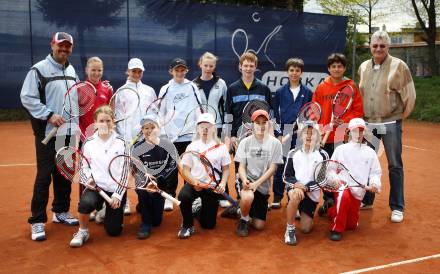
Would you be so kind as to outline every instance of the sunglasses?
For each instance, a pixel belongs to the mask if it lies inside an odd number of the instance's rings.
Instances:
[[[375,48],[381,47],[380,48],[382,49],[386,47],[386,45],[384,44],[373,44],[372,47]]]

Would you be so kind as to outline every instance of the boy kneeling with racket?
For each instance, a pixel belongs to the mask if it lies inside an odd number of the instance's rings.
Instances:
[[[185,180],[185,184],[180,191],[178,197],[181,202],[180,209],[183,220],[182,226],[177,236],[182,239],[188,238],[195,232],[193,220],[192,204],[195,199],[201,197],[201,205],[200,212],[195,212],[198,217],[201,227],[207,229],[212,229],[215,227],[218,208],[219,200],[223,198],[221,194],[227,196],[224,191],[229,177],[229,165],[231,161],[228,148],[218,140],[215,120],[212,114],[208,113],[199,114],[197,121],[197,131],[192,142],[187,146],[185,153],[181,154],[179,165],[179,172]]]
[[[301,215],[300,221],[302,233],[308,233],[312,230],[314,214],[320,199],[320,189],[314,180],[314,170],[317,164],[329,158],[327,152],[320,148],[320,136],[319,125],[312,121],[307,121],[299,125],[298,137],[300,140],[299,146],[289,152],[283,174],[283,180],[286,185],[286,191],[288,195],[287,214],[287,225],[284,238],[287,245],[297,245],[295,225],[295,218],[298,208]]]
[[[132,156],[137,159],[145,166],[147,171],[156,178],[147,185],[146,191],[141,189],[136,189],[139,203],[139,211],[141,215],[141,222],[137,237],[139,239],[145,239],[149,237],[151,232],[151,228],[159,226],[162,223],[165,200],[159,191],[167,190],[170,186],[175,184],[174,180],[177,176],[177,164],[178,154],[176,148],[173,143],[164,137],[159,138],[160,132],[159,117],[154,114],[148,114],[141,119],[141,129],[143,136],[133,145]],[[144,176],[135,176],[136,180],[144,179]]]
[[[248,236],[248,224],[250,221],[254,228],[261,231],[265,225],[268,208],[269,191],[271,186],[270,179],[276,171],[278,165],[283,163],[281,142],[269,133],[269,114],[264,110],[260,109],[253,112],[251,119],[253,122],[253,134],[243,139],[239,144],[235,158],[235,161],[239,163],[238,173],[241,181],[239,186],[241,199],[240,201],[241,217],[238,223],[236,230],[237,235],[243,237]]]
[[[334,193],[335,204],[328,209],[328,215],[331,221],[332,221],[330,239],[334,241],[339,241],[342,237],[342,233],[346,230],[353,230],[358,226],[360,205],[367,190],[376,193],[380,193],[381,183],[381,169],[379,161],[375,151],[364,142],[364,132],[366,128],[364,120],[360,118],[352,118],[349,123],[348,128],[350,131],[350,141],[337,147],[332,155],[331,160],[326,166],[326,177],[330,184],[335,183],[339,184]],[[337,167],[334,167],[333,163],[337,163]]]
[[[81,247],[89,238],[89,232],[88,228],[89,214],[95,210],[99,210],[105,201],[106,209],[104,223],[105,230],[111,236],[117,236],[122,232],[123,224],[123,210],[126,199],[126,194],[124,189],[115,183],[107,172],[107,168],[111,160],[115,155],[124,154],[126,150],[125,141],[117,135],[114,130],[114,114],[112,110],[109,106],[105,105],[98,108],[94,114],[95,125],[97,126],[97,130],[95,134],[86,140],[83,146],[83,155],[88,159],[90,166],[80,162],[79,175],[81,180],[87,181],[89,185],[94,184],[101,188],[108,197],[105,200],[98,192],[88,188],[85,189],[81,196],[78,207],[80,228],[78,232],[75,233],[70,243],[70,247]],[[124,174],[128,167],[122,164],[119,169],[120,174]]]

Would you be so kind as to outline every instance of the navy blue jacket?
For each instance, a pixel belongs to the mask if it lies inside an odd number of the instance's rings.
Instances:
[[[293,95],[290,89],[290,83],[287,83],[278,89],[273,100],[272,105],[276,121],[281,127],[281,134],[283,134],[284,126],[286,124],[292,124],[294,123],[301,108],[305,104],[311,101],[313,94],[310,89],[305,86],[301,84],[299,93],[295,101],[293,99]]]
[[[234,82],[228,87],[227,92],[225,108],[225,115],[232,116],[232,121],[229,119],[225,119],[225,124],[231,124],[232,122],[231,136],[237,136],[237,132],[242,123],[242,119],[241,119],[244,108],[248,101],[255,100],[260,100],[265,101],[271,106],[271,92],[269,88],[263,83],[259,80],[255,78],[249,90],[248,91],[241,78]]]

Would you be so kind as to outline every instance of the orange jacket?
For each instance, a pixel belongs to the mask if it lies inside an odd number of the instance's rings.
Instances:
[[[341,119],[345,122],[345,129],[352,118],[362,118],[364,114],[362,98],[359,90],[357,86],[351,79],[347,79],[340,82],[336,84],[333,83],[329,75],[324,81],[318,85],[312,97],[312,101],[317,102],[321,107],[322,113],[321,118],[319,122],[323,127],[323,132],[324,134],[327,127],[328,127],[331,121],[332,115],[332,105],[333,99],[338,91],[340,89],[344,86],[348,85],[352,86],[355,92],[354,98],[352,103],[350,107],[340,119]],[[328,138],[326,143],[334,143],[338,142],[343,141],[343,134],[338,133],[335,141],[335,131],[336,127],[333,127],[333,130],[330,134]]]

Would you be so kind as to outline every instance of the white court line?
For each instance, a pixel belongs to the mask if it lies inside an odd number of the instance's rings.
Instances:
[[[15,164],[0,164],[0,167],[12,167],[27,166],[34,166],[37,164],[33,163],[19,163]]]
[[[426,151],[433,151],[431,150],[426,149],[413,146],[406,145],[402,145],[403,147],[417,150]]]
[[[340,273],[343,274],[354,274],[366,272],[376,270],[392,267],[401,265],[413,263],[422,261],[436,258],[440,258],[440,254],[436,254],[434,255],[428,256],[399,262],[383,265],[367,268]]]

